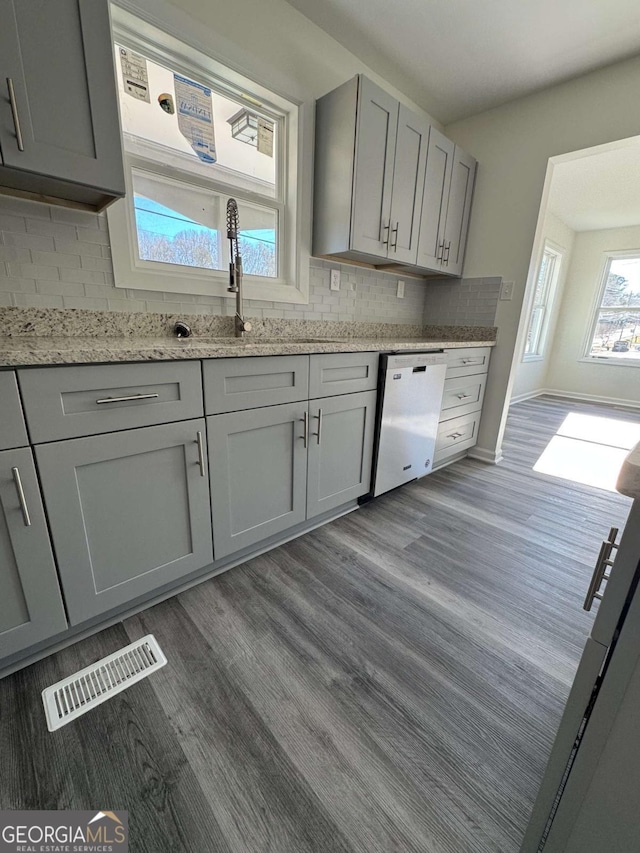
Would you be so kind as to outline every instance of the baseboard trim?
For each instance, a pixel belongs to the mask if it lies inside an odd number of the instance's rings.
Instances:
[[[569,392],[553,389],[544,389],[540,394],[562,398],[588,402],[601,403],[601,404],[636,409],[640,409],[640,402],[611,397]]]
[[[534,391],[526,392],[518,395],[512,396],[510,400],[509,406],[511,406],[524,401],[540,396],[545,393],[548,393],[544,390],[536,390]]]
[[[521,402],[541,396],[550,396],[569,399],[578,401],[591,402],[607,405],[636,409],[640,409],[640,401],[636,401],[598,395],[592,395],[581,393],[577,393],[554,389],[544,388],[512,397],[509,405],[511,406]]]
[[[468,451],[468,457],[488,464],[498,464],[503,461],[504,457],[501,448],[497,450],[492,450],[475,446]]]

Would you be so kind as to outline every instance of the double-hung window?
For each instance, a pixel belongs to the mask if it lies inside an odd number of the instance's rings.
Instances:
[[[525,346],[524,361],[539,359],[543,357],[551,313],[555,296],[563,255],[559,247],[555,247],[547,241],[545,243],[538,273]]]
[[[128,195],[108,210],[116,286],[177,294],[227,295],[229,261],[225,208],[230,197],[237,200],[246,295],[254,299],[307,302],[306,281],[297,238],[298,196],[298,106],[248,80],[206,56],[145,24],[137,29],[125,13],[119,13],[114,24],[114,43]]]
[[[608,253],[605,257],[602,279],[595,308],[593,320],[587,342],[586,358],[613,360],[617,363],[630,364],[640,364],[640,249],[635,251],[617,252]]]

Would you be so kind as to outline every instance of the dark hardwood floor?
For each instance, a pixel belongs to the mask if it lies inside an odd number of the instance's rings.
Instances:
[[[619,495],[533,472],[531,467],[570,410],[637,420],[638,414],[546,397],[516,405],[510,413],[503,464],[491,467],[468,459],[368,504],[360,510],[134,617],[0,682],[0,808],[128,809],[133,851],[214,851],[292,853],[343,851],[419,853],[516,853],[593,615],[581,608],[600,542],[611,525],[623,526],[631,502]],[[40,697],[42,688],[147,633],[154,633],[170,662],[166,667],[55,734],[47,733]]]

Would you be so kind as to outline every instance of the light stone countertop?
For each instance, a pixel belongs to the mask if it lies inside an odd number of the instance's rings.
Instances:
[[[624,462],[620,471],[616,487],[619,493],[640,501],[640,442],[629,453]]]
[[[224,337],[192,337],[187,339],[139,337],[113,338],[79,337],[54,337],[21,335],[14,337],[0,337],[0,368],[46,365],[149,361],[277,355],[375,351],[392,351],[494,346],[496,340],[447,340],[422,337],[389,338],[385,337],[367,338],[297,338],[284,335],[272,339],[263,337],[239,339]]]

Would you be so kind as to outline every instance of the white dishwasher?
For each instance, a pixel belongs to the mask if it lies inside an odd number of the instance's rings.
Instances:
[[[443,350],[382,355],[380,361],[380,404],[378,418],[378,432],[372,494],[376,496],[416,478],[422,477],[431,471],[437,435],[447,364],[447,358]]]

